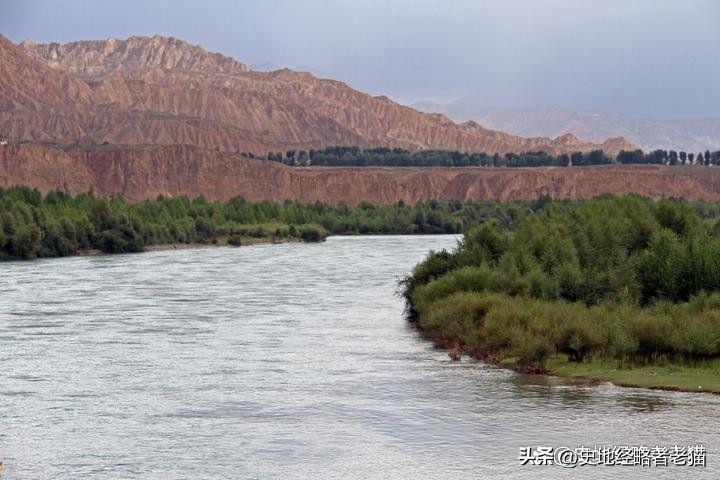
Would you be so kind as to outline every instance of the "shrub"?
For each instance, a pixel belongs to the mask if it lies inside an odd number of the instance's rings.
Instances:
[[[470,351],[478,348],[483,341],[480,328],[484,321],[487,313],[492,307],[495,302],[495,298],[478,296],[467,292],[458,292],[431,304],[423,305],[420,326],[426,333],[430,337],[437,340],[448,339],[461,341]]]
[[[545,202],[540,210],[524,212],[512,222],[489,221],[470,229],[456,251],[431,254],[404,282],[406,297],[422,323],[448,341],[454,338],[473,345],[482,354],[499,358],[514,357],[521,363],[544,362],[549,348],[567,354],[569,359],[580,363],[592,355],[644,364],[671,361],[696,361],[720,356],[720,242],[718,222],[700,221],[691,203],[669,200],[654,204],[638,197],[617,198],[608,195],[588,202]],[[474,300],[484,306],[481,323],[468,320]],[[720,215],[720,207],[711,209],[707,202],[700,205],[705,215]]]
[[[304,242],[320,242],[325,240],[327,236],[327,231],[319,225],[313,224],[306,225],[302,225],[300,231],[300,236]]]
[[[465,267],[453,271],[438,278],[419,288],[415,296],[418,303],[421,302],[431,303],[437,300],[459,292],[480,292],[489,288],[492,280],[492,271],[486,267]]]

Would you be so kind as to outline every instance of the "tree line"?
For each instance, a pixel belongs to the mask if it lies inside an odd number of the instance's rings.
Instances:
[[[533,167],[554,166],[558,167],[621,164],[692,165],[710,166],[720,164],[720,151],[691,153],[681,151],[657,149],[646,153],[641,150],[622,151],[615,157],[608,156],[601,149],[588,152],[576,152],[571,154],[551,155],[543,151],[504,154],[466,153],[457,151],[429,150],[414,152],[398,148],[375,148],[363,149],[353,146],[337,146],[318,150],[292,150],[270,153],[265,157],[244,153],[249,157],[269,160],[292,166],[325,166],[358,167],[376,166],[387,167]]]
[[[581,362],[592,356],[632,363],[694,362],[720,357],[720,216],[713,202],[693,203],[675,199],[653,202],[633,195],[625,197],[603,196],[589,201],[547,202],[539,209],[527,210],[510,225],[491,220],[470,228],[456,251],[432,252],[404,281],[404,293],[413,315],[427,336],[441,342],[461,345],[465,350],[480,357],[498,360],[511,357],[521,365],[541,365],[553,353],[565,353],[571,361]]]

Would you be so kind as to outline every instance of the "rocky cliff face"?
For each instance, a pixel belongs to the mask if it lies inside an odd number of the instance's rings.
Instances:
[[[48,148],[37,145],[12,145],[0,148],[0,187],[15,185],[32,185],[45,192],[53,188],[78,193],[91,189],[102,195],[122,194],[130,200],[141,200],[158,196],[201,195],[214,200],[224,200],[240,195],[250,200],[276,200],[295,199],[305,202],[343,202],[353,205],[365,200],[378,204],[411,203],[426,199],[491,200],[534,199],[545,193],[555,198],[588,198],[604,193],[620,194],[635,193],[654,198],[673,197],[720,200],[720,169],[691,167],[623,166],[516,169],[484,168],[312,168],[288,167],[274,162],[250,160],[239,155],[187,146],[160,146],[92,149],[66,149]]]
[[[551,139],[546,137],[524,138],[486,129],[474,122],[456,124],[443,115],[421,113],[382,97],[373,97],[354,90],[342,82],[319,79],[307,73],[282,70],[266,73],[250,71],[245,65],[225,56],[214,54],[176,39],[159,37],[135,37],[125,40],[87,41],[40,45],[25,41],[20,48],[0,36],[0,71],[6,79],[0,81],[0,131],[16,139],[74,144],[194,145],[223,152],[248,151],[261,154],[273,151],[318,148],[334,145],[381,146],[419,149],[457,149],[463,151],[498,153],[542,150],[555,154],[601,148],[611,154],[634,147],[621,138],[597,144],[582,142],[572,135]]]

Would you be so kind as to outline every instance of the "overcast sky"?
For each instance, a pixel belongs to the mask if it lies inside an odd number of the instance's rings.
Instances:
[[[234,57],[244,63],[306,69],[324,77],[338,78],[366,92],[386,95],[405,103],[424,99],[446,102],[459,99],[485,106],[518,107],[556,105],[579,109],[594,109],[638,117],[665,117],[720,116],[720,0],[443,0],[244,0],[154,0],[93,1],[83,0],[0,0],[0,33],[17,42],[27,38],[42,42],[161,34],[175,36]]]

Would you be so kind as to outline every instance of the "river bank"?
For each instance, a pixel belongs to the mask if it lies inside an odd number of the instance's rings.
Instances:
[[[553,357],[546,362],[546,367],[549,375],[572,379],[581,379],[593,382],[609,382],[618,386],[659,390],[720,394],[720,363],[716,360],[697,367],[674,365],[619,366],[617,362],[604,362],[600,360],[587,361],[580,364],[568,361],[559,357]]]
[[[548,357],[542,365],[530,365],[518,363],[518,357],[498,359],[491,355],[469,350],[448,340],[434,341],[436,348],[447,350],[450,358],[458,362],[463,355],[492,366],[513,371],[520,374],[555,377],[582,381],[594,386],[606,382],[621,387],[696,393],[709,393],[720,395],[720,363],[718,359],[700,362],[696,366],[671,364],[663,365],[634,365],[599,359],[590,359],[579,363],[567,360],[566,356],[556,355]]]
[[[232,244],[227,241],[212,243],[197,243],[187,244],[181,243],[163,244],[146,246],[144,250],[146,252],[159,251],[192,249],[218,247],[236,247],[256,245],[281,244],[295,242],[302,243],[304,240],[296,238],[263,238],[243,237],[240,243]]]
[[[578,378],[653,389],[720,392],[720,282],[716,273],[720,267],[720,223],[716,217],[703,218],[682,202],[666,201],[654,203],[632,197],[595,199],[571,209],[551,201],[546,209],[526,214],[512,223],[485,222],[467,231],[462,244],[455,251],[431,253],[403,282],[405,296],[411,313],[427,338],[453,348],[451,358],[465,352],[488,363],[507,365],[520,372]]]
[[[665,305],[650,309],[608,304],[591,307],[580,305],[510,297],[505,295],[462,292],[434,302],[415,304],[418,309],[413,316],[422,335],[440,348],[446,349],[454,361],[465,355],[488,364],[506,368],[522,374],[547,375],[586,381],[592,383],[609,382],[619,386],[674,391],[720,393],[720,358],[701,355],[672,357],[667,351],[671,340],[679,346],[690,341],[714,345],[713,339],[697,338],[701,333],[697,329],[699,322],[712,321],[717,311],[718,295],[695,298],[688,303],[671,306]],[[629,335],[622,329],[628,329],[644,343],[659,342],[658,338],[665,337],[665,343],[652,343],[658,352],[648,356],[636,354],[620,355],[613,344],[620,335]],[[636,348],[632,342],[625,340],[626,350]]]
[[[712,361],[696,367],[677,365],[621,365],[617,362],[612,361],[592,360],[581,363],[572,362],[560,356],[554,356],[545,361],[545,372],[532,372],[533,374],[559,377],[574,380],[582,380],[594,385],[605,381],[621,387],[640,388],[656,390],[720,394],[720,362]],[[518,371],[512,359],[508,359],[499,363],[499,366]],[[520,373],[529,373],[519,369]]]
[[[0,190],[0,202],[3,212],[0,222],[0,261],[70,256],[75,254],[122,253],[142,252],[149,245],[236,244],[252,244],[258,239],[293,238],[305,241],[320,241],[329,234],[454,234],[462,231],[466,223],[480,219],[504,214],[508,211],[530,207],[528,202],[500,206],[492,202],[459,203],[430,200],[410,205],[402,203],[385,206],[373,205],[367,202],[355,207],[342,204],[303,204],[289,199],[281,204],[267,201],[249,202],[239,196],[226,202],[211,202],[202,197],[197,198],[160,196],[153,200],[131,203],[120,197],[104,198],[90,192],[72,196],[63,191],[53,191],[43,195],[39,190],[17,186]]]
[[[280,244],[295,242],[301,243],[307,241],[296,238],[258,238],[248,237],[242,239],[240,243],[231,244],[226,240],[213,243],[177,243],[150,245],[144,246],[142,252],[135,252],[138,253],[177,250],[200,249],[219,247],[236,247],[257,245]],[[98,249],[79,249],[71,256],[92,256],[107,255],[112,254]],[[326,239],[324,237],[320,242]]]

